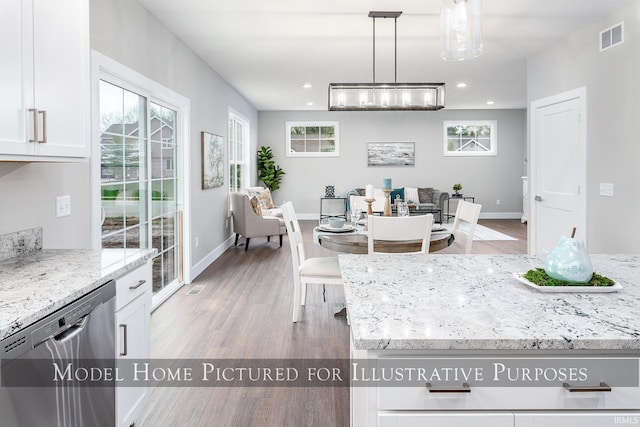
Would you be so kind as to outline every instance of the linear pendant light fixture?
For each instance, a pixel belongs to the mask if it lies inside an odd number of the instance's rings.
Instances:
[[[371,11],[368,16],[373,19],[373,83],[329,83],[328,111],[359,111],[424,110],[438,110],[444,108],[445,88],[444,83],[397,83],[397,19],[403,12],[393,12]],[[395,44],[395,70],[394,83],[375,83],[375,22],[376,18],[393,18],[395,30],[394,40]]]
[[[483,49],[482,38],[482,24],[481,20],[482,0],[442,0],[441,13],[441,26],[442,30],[441,43],[441,58],[447,60],[466,60],[474,58],[482,54]]]

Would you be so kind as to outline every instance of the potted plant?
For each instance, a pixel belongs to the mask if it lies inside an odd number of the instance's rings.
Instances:
[[[258,179],[263,182],[266,188],[273,192],[279,189],[282,177],[285,173],[279,166],[275,164],[274,157],[271,147],[265,146],[261,146],[257,153],[258,173]]]
[[[463,189],[462,184],[458,183],[457,183],[452,186],[454,187],[452,187],[455,193],[454,196],[459,197],[462,195],[458,192]]]

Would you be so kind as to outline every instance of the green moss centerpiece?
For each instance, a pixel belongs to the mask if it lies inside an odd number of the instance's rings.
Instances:
[[[525,279],[534,284],[540,286],[550,286],[554,287],[561,286],[588,286],[605,287],[612,286],[616,283],[607,277],[594,273],[588,282],[584,283],[570,282],[554,278],[548,275],[543,268],[536,268],[529,271],[523,275]]]

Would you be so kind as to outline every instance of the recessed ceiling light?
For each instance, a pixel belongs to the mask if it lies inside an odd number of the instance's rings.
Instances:
[[[312,102],[307,102],[306,106],[307,105],[308,106],[312,106],[315,104]]]
[[[304,83],[306,84],[303,84],[303,88],[307,89],[312,88],[312,84],[308,83]]]
[[[462,82],[460,84],[459,82],[456,86],[459,88],[464,88],[468,85],[466,83]]]
[[[489,105],[494,105],[494,101],[490,100],[489,102],[488,100],[486,104]]]

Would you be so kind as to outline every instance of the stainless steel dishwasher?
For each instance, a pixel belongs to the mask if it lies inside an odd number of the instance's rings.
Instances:
[[[115,349],[115,282],[112,280],[37,322],[0,341],[0,380],[2,384],[0,391],[0,425],[22,427],[51,426],[115,426],[115,390],[114,381],[90,381],[106,372],[114,365]],[[58,366],[59,370],[55,372],[53,365]]]

